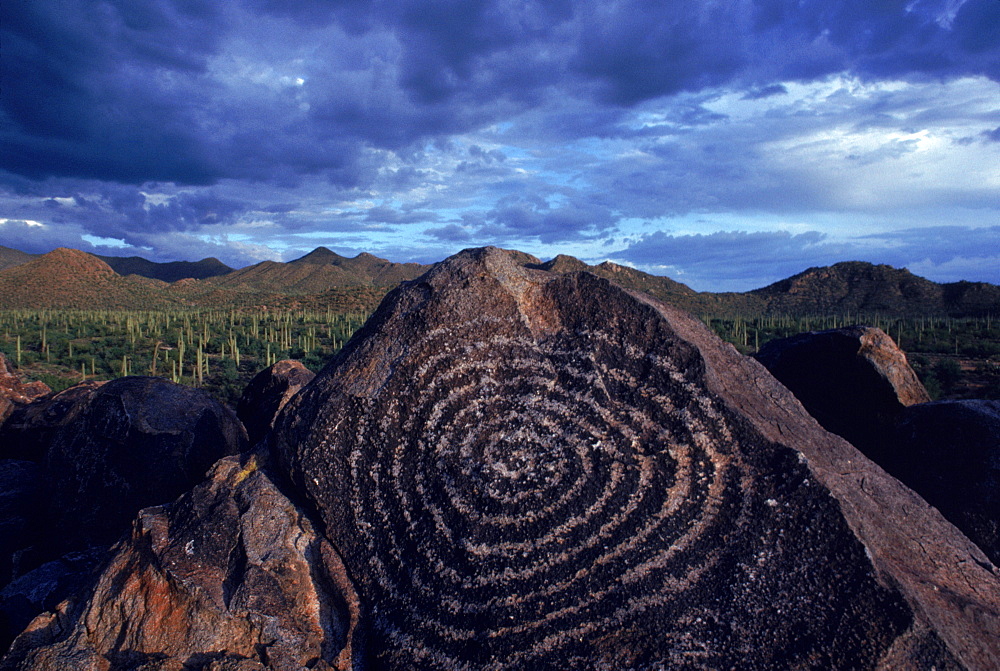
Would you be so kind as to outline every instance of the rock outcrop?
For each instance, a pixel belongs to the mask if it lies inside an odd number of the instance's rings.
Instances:
[[[214,468],[209,479],[171,505],[142,510],[134,525],[131,538],[120,546],[85,601],[66,601],[55,612],[37,617],[15,643],[0,668],[69,671],[101,669],[183,670],[346,669],[352,665],[351,647],[358,610],[356,597],[335,550],[317,534],[308,519],[275,487],[253,456],[223,458]]]
[[[150,377],[126,377],[104,384],[86,383],[19,409],[2,428],[0,456],[13,457],[0,463],[9,473],[24,471],[21,487],[9,496],[10,525],[0,527],[0,570],[6,571],[1,586],[16,577],[18,583],[0,591],[0,646],[5,646],[31,617],[74,591],[105,556],[105,550],[126,532],[139,509],[171,501],[200,482],[217,459],[247,450],[246,433],[234,413],[203,391]]]
[[[490,248],[463,252],[395,291],[329,366],[288,403],[260,448],[276,461],[265,469],[232,458],[222,461],[211,479],[174,505],[146,511],[89,594],[37,619],[16,642],[2,669],[354,668],[423,669],[884,668],[996,668],[1000,663],[1000,576],[981,551],[932,508],[843,440],[823,430],[763,367],[720,342],[697,319],[587,273],[560,275],[524,268],[509,253]]]
[[[755,356],[778,380],[788,387],[823,427],[845,438],[880,464],[897,422],[906,407],[931,400],[903,353],[887,334],[877,328],[864,326],[863,325],[802,334],[766,343]]]
[[[50,388],[42,382],[24,382],[16,373],[12,365],[6,359],[4,355],[0,352],[0,425],[18,408],[27,404],[35,399],[51,392]]]
[[[39,465],[33,462],[13,459],[0,459],[0,589],[16,576],[18,563],[17,552],[24,547],[24,539],[38,526],[35,514],[42,502],[39,483]]]
[[[692,317],[588,274],[558,276],[521,267],[504,252],[488,249],[461,253],[393,294],[331,365],[289,403],[268,440],[343,558],[361,599],[367,663],[378,668],[790,668],[798,666],[849,668],[993,667],[1000,662],[1000,580],[983,554],[933,509],[842,440],[824,431],[762,367],[725,346]]]
[[[996,565],[1000,565],[1000,401],[961,400],[936,402],[911,406],[902,414],[891,452],[886,459],[885,468],[926,499],[981,547]]]
[[[297,392],[314,378],[315,374],[298,361],[294,360],[279,361],[257,374],[250,382],[244,391],[237,405],[236,412],[247,431],[250,445],[256,445],[271,428],[278,413]]]

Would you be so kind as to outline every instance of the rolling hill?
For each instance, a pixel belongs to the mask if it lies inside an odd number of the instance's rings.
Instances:
[[[107,264],[94,256],[81,251],[65,248],[60,248],[0,272],[0,307],[124,307],[139,299],[147,288],[141,283],[119,275]]]
[[[909,270],[855,261],[838,263],[828,267],[815,267],[773,284],[743,295],[760,300],[767,312],[808,313],[818,314],[837,313],[869,313],[876,312],[894,315],[976,315],[1000,312],[1000,287],[984,283],[963,282],[940,284],[912,274]]]
[[[139,256],[123,257],[95,255],[106,263],[117,273],[121,275],[136,275],[159,280],[170,283],[186,278],[197,279],[203,279],[231,273],[234,269],[215,258],[208,258],[195,262],[182,261],[161,263],[150,261]]]

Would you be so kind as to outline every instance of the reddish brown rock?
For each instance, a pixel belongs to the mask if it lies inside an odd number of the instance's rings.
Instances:
[[[866,326],[851,327],[808,333],[766,343],[755,357],[791,391],[824,428],[845,438],[880,464],[896,423],[906,406],[930,401],[930,397],[894,341],[880,329]]]
[[[17,640],[0,667],[5,670],[66,671],[100,669],[197,669],[230,671],[350,668],[358,609],[357,599],[336,552],[316,533],[307,518],[274,485],[254,457],[228,457],[217,464],[206,481],[171,505],[142,510],[129,540],[122,544],[84,600],[62,603],[55,611],[38,617]]]
[[[0,425],[2,425],[9,415],[20,406],[26,405],[35,399],[51,392],[50,388],[43,383],[38,381],[26,383],[16,374],[15,370],[2,353],[0,353]]]
[[[901,417],[891,452],[887,456],[885,468],[921,495],[978,544],[996,565],[1000,565],[1000,401],[962,400],[921,404],[908,407]]]
[[[695,318],[588,274],[557,275],[523,268],[505,252],[488,249],[466,251],[392,293],[346,348],[281,414],[268,440],[342,556],[361,596],[366,665],[373,668],[496,669],[803,668],[996,668],[1000,663],[1000,580],[983,553],[926,503],[843,440],[823,430],[763,367],[724,345]]]
[[[256,445],[271,428],[278,413],[297,392],[314,378],[315,374],[297,360],[284,360],[276,363],[256,375],[247,386],[236,408],[237,415],[247,430],[250,445]]]
[[[86,383],[19,409],[3,427],[3,452],[38,462],[37,489],[24,495],[21,510],[22,530],[0,535],[0,568],[10,567],[10,575],[18,581],[0,593],[0,619],[8,624],[0,627],[0,646],[4,646],[35,614],[72,594],[103,557],[103,550],[125,533],[139,508],[170,501],[201,481],[216,459],[247,449],[245,433],[235,414],[204,392],[157,378],[129,377],[104,384]]]

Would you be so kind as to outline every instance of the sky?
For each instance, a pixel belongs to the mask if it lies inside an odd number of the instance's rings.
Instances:
[[[215,257],[236,268],[268,259],[289,261],[321,245],[348,256],[367,251],[394,261],[434,262],[467,247],[494,245],[526,251],[545,260],[563,252],[593,263],[609,260],[675,279],[703,291],[747,291],[813,267],[851,260],[890,264],[939,282],[966,280],[1000,283],[1000,0],[102,0],[36,0],[0,3],[0,244],[38,254],[60,246],[163,262]]]

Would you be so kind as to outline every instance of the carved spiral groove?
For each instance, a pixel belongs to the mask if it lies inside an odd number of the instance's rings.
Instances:
[[[338,543],[355,562],[362,562],[378,637],[438,668],[489,667],[493,650],[505,649],[503,665],[531,665],[536,658],[592,637],[603,627],[620,626],[677,597],[714,563],[718,553],[701,540],[723,519],[741,515],[741,501],[730,494],[739,472],[732,435],[724,417],[673,356],[639,350],[620,336],[594,329],[539,341],[527,334],[506,334],[502,324],[479,320],[459,327],[435,330],[412,346],[376,399],[330,428],[351,446],[331,478],[343,482],[345,535]],[[610,621],[595,622],[596,612],[614,613]]]

